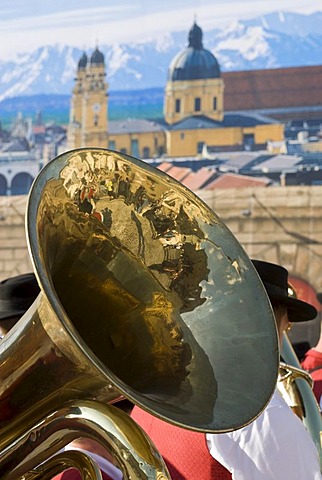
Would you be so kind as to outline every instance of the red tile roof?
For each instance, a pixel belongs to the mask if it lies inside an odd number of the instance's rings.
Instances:
[[[195,191],[201,189],[215,174],[216,176],[216,172],[214,169],[210,169],[206,167],[202,168],[196,172],[192,172],[185,177],[182,181],[183,184],[188,188],[193,191]]]
[[[222,75],[225,83],[224,98],[224,107],[225,111],[254,109],[275,108],[280,108],[322,105],[322,65],[317,66],[312,66],[259,70],[232,72],[224,72]]]
[[[178,181],[182,182],[182,181],[191,171],[191,169],[186,167],[182,167],[172,166],[166,173]]]
[[[219,188],[221,189],[226,188],[235,188],[256,187],[265,187],[270,183],[270,179],[262,178],[255,178],[248,176],[244,175],[240,175],[232,173],[228,173],[222,175],[205,187],[206,190],[211,190]]]
[[[159,167],[156,167],[160,170],[165,172],[169,170],[172,166],[173,165],[169,162],[164,162],[157,166]]]

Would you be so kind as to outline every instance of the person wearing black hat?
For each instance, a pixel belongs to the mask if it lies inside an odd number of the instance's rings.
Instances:
[[[250,425],[231,433],[207,434],[192,432],[169,424],[153,416],[136,406],[133,410],[131,416],[147,433],[165,459],[173,479],[179,480],[199,478],[210,479],[259,480],[321,480],[320,468],[317,450],[309,434],[299,419],[276,391],[264,412]],[[280,342],[284,331],[288,329],[290,322],[310,320],[316,316],[316,309],[308,304],[290,296],[287,270],[280,266],[271,263],[253,260],[254,265],[271,301],[275,315]]]
[[[206,434],[209,453],[232,473],[232,480],[322,480],[318,453],[313,440],[301,421],[293,412],[276,389],[271,399],[260,416],[247,426],[232,432],[220,434]],[[313,319],[317,314],[315,307],[298,299],[293,295],[288,283],[288,273],[286,269],[278,265],[257,260],[252,260],[271,302],[276,322],[279,339],[281,345],[283,334],[288,328],[292,322],[300,322]]]
[[[288,271],[283,267],[272,263],[256,260],[251,260],[259,275],[274,309],[274,306],[286,306],[289,322],[301,322],[314,319],[318,313],[314,306],[296,298],[296,296],[292,288],[288,282]]]
[[[0,282],[0,338],[2,338],[17,322],[33,303],[39,294],[40,290],[34,273],[27,273],[8,278]]]

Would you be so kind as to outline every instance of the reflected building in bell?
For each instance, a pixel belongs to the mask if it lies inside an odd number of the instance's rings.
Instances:
[[[108,121],[108,87],[105,81],[105,59],[97,47],[90,60],[85,53],[79,61],[71,103],[68,139],[68,148],[75,148],[92,146],[110,148],[139,158],[196,156],[200,154],[204,146],[226,150],[253,150],[265,148],[268,141],[283,141],[284,127],[282,123],[267,116],[251,112],[225,112],[225,87],[219,64],[215,56],[203,46],[203,32],[195,22],[189,32],[187,47],[178,52],[170,63],[164,95],[164,118],[159,121],[153,121],[133,118],[117,121]]]

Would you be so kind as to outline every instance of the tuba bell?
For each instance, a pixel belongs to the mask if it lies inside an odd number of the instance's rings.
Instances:
[[[275,323],[269,301],[251,261],[233,235],[212,210],[187,189],[164,173],[132,157],[105,149],[83,148],[64,153],[45,165],[34,182],[29,195],[26,218],[28,248],[41,291],[36,301],[0,344],[0,477],[9,480],[37,470],[50,457],[77,436],[89,436],[108,443],[126,477],[165,479],[168,473],[157,452],[138,426],[112,404],[124,397],[154,415],[173,424],[196,431],[217,433],[231,431],[249,423],[260,414],[269,401],[277,382],[279,354]]]

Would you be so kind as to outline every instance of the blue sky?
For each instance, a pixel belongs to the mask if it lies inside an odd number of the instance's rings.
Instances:
[[[189,29],[195,17],[204,31],[220,25],[228,24],[238,19],[248,18],[278,10],[289,11],[308,14],[322,9],[322,2],[315,0],[204,0],[200,1],[186,0],[119,0],[115,1],[101,0],[24,0],[0,0],[1,15],[0,22],[0,59],[6,59],[18,52],[28,51],[42,45],[57,43],[67,44],[84,48],[90,48],[97,43],[134,42],[143,41],[170,31]]]

